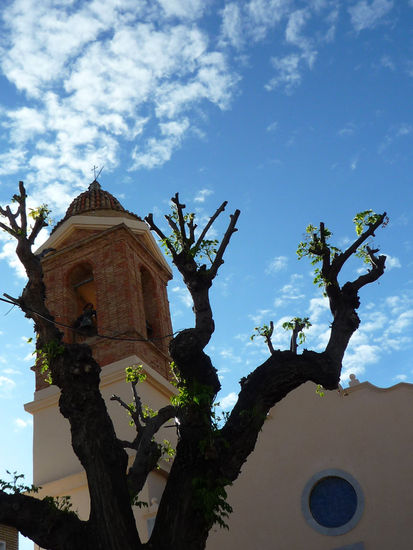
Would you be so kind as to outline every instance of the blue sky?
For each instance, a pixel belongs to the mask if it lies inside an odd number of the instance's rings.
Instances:
[[[204,220],[224,200],[230,201],[226,212],[241,208],[240,223],[212,292],[217,330],[209,349],[223,381],[222,404],[230,406],[240,378],[266,358],[264,343],[248,340],[256,323],[275,321],[274,347],[288,347],[288,337],[280,324],[294,316],[309,316],[313,324],[305,346],[319,351],[327,339],[330,316],[320,292],[313,286],[309,264],[297,260],[294,252],[307,224],[323,221],[332,230],[338,246],[345,246],[355,235],[351,219],[357,211],[369,209],[388,212],[391,223],[377,234],[376,243],[389,258],[384,278],[361,292],[361,328],[352,340],[344,362],[345,377],[351,372],[380,386],[413,381],[412,345],[413,303],[412,160],[413,130],[413,2],[385,0],[328,1],[258,0],[231,2],[208,0],[3,1],[0,24],[0,203],[7,204],[23,178],[34,206],[47,201],[57,222],[69,204],[93,179],[92,166],[104,166],[99,182],[128,208],[144,217],[150,210],[161,224],[171,196],[178,190],[182,200]],[[33,397],[32,350],[25,341],[31,334],[30,323],[4,303],[0,308],[0,378],[1,436],[0,472],[7,468],[31,475],[31,423],[22,406]],[[17,295],[25,282],[13,256],[13,243],[0,234],[2,292]],[[189,327],[192,321],[189,299],[178,276],[168,285],[174,329]],[[353,262],[347,269],[347,277],[355,277],[360,266]]]

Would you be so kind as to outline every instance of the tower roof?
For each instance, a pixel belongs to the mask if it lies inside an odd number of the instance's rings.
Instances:
[[[89,186],[87,190],[76,197],[69,206],[64,217],[56,225],[53,229],[52,233],[63,223],[72,216],[95,212],[101,210],[109,210],[122,213],[139,220],[142,218],[126,210],[114,196],[108,192],[102,189],[98,181],[94,180]]]

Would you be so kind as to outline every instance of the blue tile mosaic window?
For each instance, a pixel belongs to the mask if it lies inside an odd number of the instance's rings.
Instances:
[[[309,507],[314,520],[320,525],[330,528],[339,527],[348,523],[353,517],[357,509],[358,504],[356,491],[348,480],[336,476],[330,476],[322,478],[318,481],[311,491],[309,499]]]

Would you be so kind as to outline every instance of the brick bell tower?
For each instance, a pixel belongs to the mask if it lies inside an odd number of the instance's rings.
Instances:
[[[89,185],[88,189],[73,200],[62,220],[53,229],[49,238],[37,251],[43,266],[47,305],[63,333],[65,342],[85,342],[91,346],[94,356],[101,366],[101,390],[118,435],[122,439],[134,439],[134,430],[129,426],[127,414],[109,398],[114,393],[130,402],[130,388],[125,382],[125,367],[138,363],[143,365],[147,378],[139,388],[142,401],[155,409],[165,406],[174,390],[169,383],[169,366],[168,345],[172,331],[166,287],[172,276],[171,270],[145,222],[136,215],[128,211],[95,180]],[[44,373],[36,372],[36,389],[33,401],[24,407],[32,414],[34,422],[33,463],[33,484],[42,486],[39,496],[71,495],[73,504],[81,517],[88,518],[89,506],[86,477],[78,460],[71,448],[69,424],[58,412],[59,388],[46,382]],[[168,466],[150,475],[142,499],[150,503],[160,499]],[[150,517],[148,512],[136,511],[136,520],[144,534]],[[168,439],[172,434],[160,431],[159,437]]]
[[[166,286],[172,275],[169,267],[145,223],[136,215],[124,209],[117,199],[102,189],[98,181],[93,181],[86,192],[82,193],[72,201],[64,217],[53,230],[50,237],[37,252],[44,255],[42,262],[48,307],[61,327],[66,342],[86,342],[91,346],[95,359],[103,366],[135,354],[167,379],[169,370],[168,349],[169,336],[172,332]],[[47,387],[42,375],[37,373],[36,390]],[[93,314],[87,315],[88,306]]]

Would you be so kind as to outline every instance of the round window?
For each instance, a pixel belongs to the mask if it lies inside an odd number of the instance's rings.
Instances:
[[[302,505],[304,515],[311,526],[321,533],[331,535],[340,535],[352,529],[360,519],[363,510],[364,500],[361,488],[355,479],[345,472],[337,470],[327,470],[317,474],[310,479],[303,492]]]

